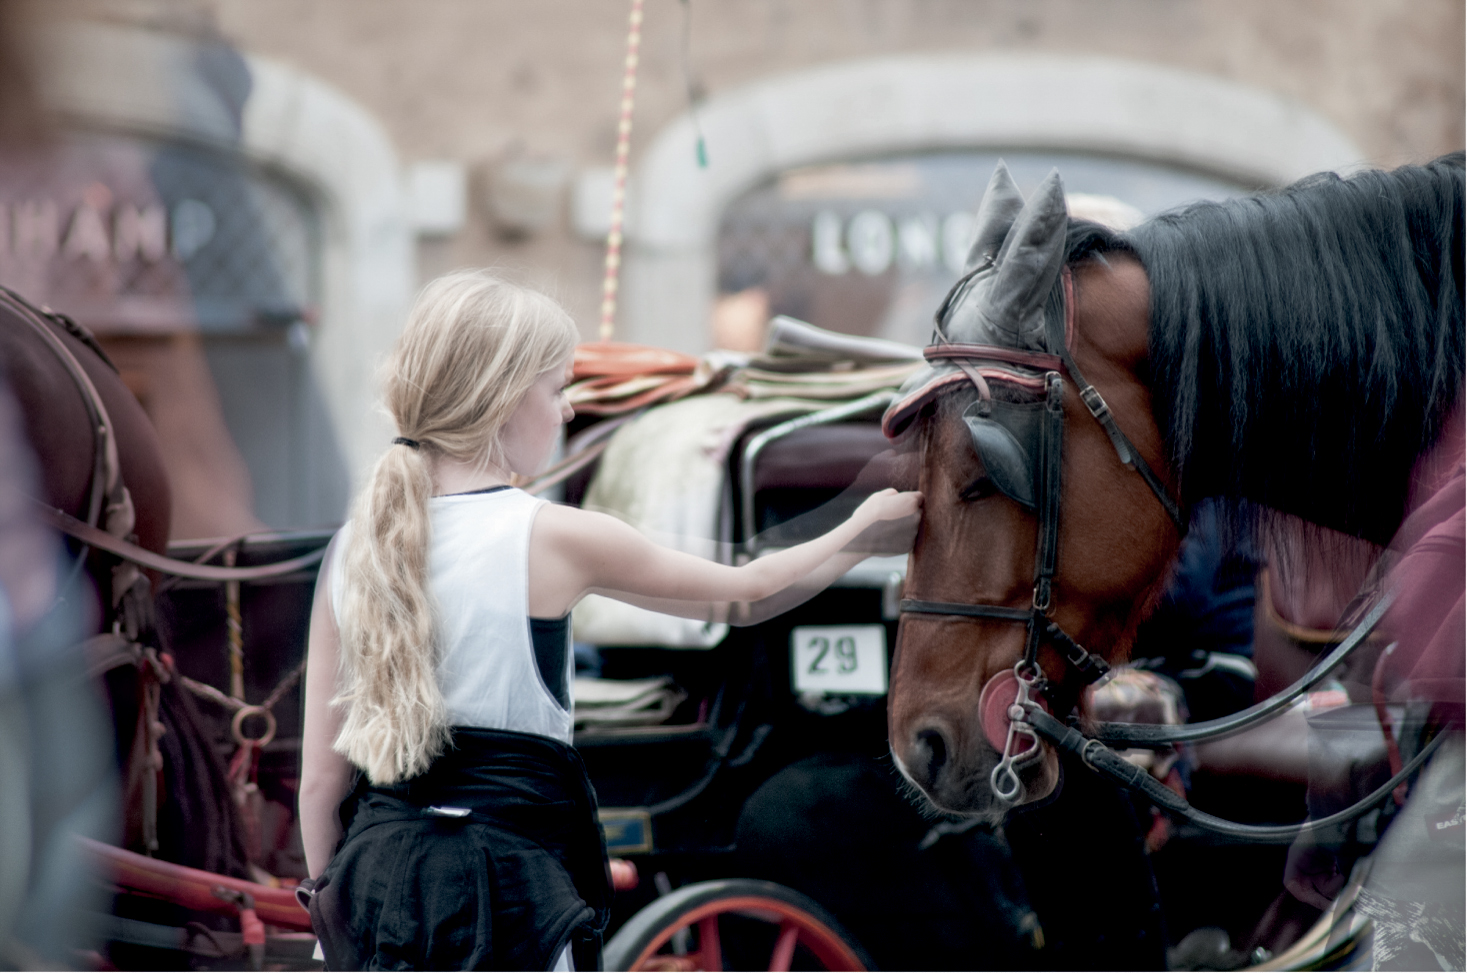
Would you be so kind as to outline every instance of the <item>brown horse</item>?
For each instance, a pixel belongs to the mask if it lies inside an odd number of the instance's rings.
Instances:
[[[89,834],[170,860],[230,875],[248,875],[237,820],[219,762],[186,694],[172,675],[161,634],[154,628],[151,591],[159,576],[141,574],[130,563],[104,551],[72,542],[57,570],[44,563],[14,564],[15,545],[0,552],[0,582],[12,597],[23,692],[17,697],[27,729],[33,863],[50,862],[62,872],[75,867],[70,832]],[[163,555],[168,544],[171,497],[159,442],[147,416],[92,336],[80,326],[0,289],[0,375],[9,397],[19,406],[19,425],[34,458],[35,482],[6,484],[40,502],[24,515],[38,518],[48,506],[146,552]],[[85,684],[88,670],[104,680],[112,713],[96,713],[96,690]],[[34,872],[30,881],[56,889],[66,885],[59,875]],[[123,771],[121,829],[115,779]],[[43,946],[64,940],[59,932],[36,939]],[[12,595],[24,588],[30,595],[21,606]],[[90,635],[117,631],[118,637],[87,639]]]
[[[1124,236],[1067,218],[1056,174],[1026,204],[1003,170],[996,174],[980,210],[978,237],[965,274],[939,313],[932,369],[916,377],[885,419],[888,435],[917,437],[925,516],[910,563],[888,705],[891,750],[904,774],[942,811],[997,819],[1012,806],[1048,796],[1058,779],[1058,758],[1050,745],[1018,735],[1034,756],[1017,764],[1015,793],[1000,798],[993,773],[1005,746],[1016,668],[1032,641],[1042,705],[1061,718],[1076,708],[1091,658],[1121,662],[1162,587],[1186,521],[1172,512],[1214,495],[1230,502],[1232,536],[1255,528],[1264,506],[1386,546],[1410,509],[1413,468],[1437,445],[1459,402],[1463,379],[1462,253],[1463,174],[1461,154],[1422,167],[1307,180],[1287,190],[1163,215]],[[992,428],[1007,403],[1038,411],[1050,380],[1062,394],[1062,450],[1052,476],[1044,476],[1037,417]],[[1045,488],[1058,496],[1051,577],[1043,578]]]
[[[0,304],[0,364],[6,382],[21,408],[23,428],[41,470],[41,501],[82,520],[97,519],[88,508],[99,446],[86,396],[64,359],[22,319],[27,316],[43,325],[79,365],[95,390],[115,434],[115,452],[122,481],[133,500],[135,543],[149,551],[165,552],[169,536],[171,493],[156,432],[137,400],[90,334],[63,318],[38,312],[8,293]],[[109,605],[113,598],[110,573],[98,570],[99,596]]]

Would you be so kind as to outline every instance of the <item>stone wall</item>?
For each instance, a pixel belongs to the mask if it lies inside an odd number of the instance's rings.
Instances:
[[[691,0],[690,83],[696,95],[712,95],[762,78],[830,62],[892,54],[997,52],[1105,55],[1176,67],[1253,86],[1299,101],[1332,122],[1380,166],[1423,159],[1463,146],[1463,8],[1458,0],[1383,3],[1378,0],[1107,0]],[[451,158],[475,167],[513,152],[563,161],[575,168],[611,163],[628,5],[608,0],[161,0],[150,6],[212,10],[223,33],[251,53],[279,59],[331,82],[379,116],[405,161]],[[594,327],[600,272],[600,248],[577,239],[565,225],[518,241],[500,239],[471,197],[468,226],[451,237],[419,244],[421,276],[469,263],[515,267],[559,294],[586,329]],[[648,0],[632,164],[662,126],[687,108],[689,79],[683,69],[684,4],[678,0]]]

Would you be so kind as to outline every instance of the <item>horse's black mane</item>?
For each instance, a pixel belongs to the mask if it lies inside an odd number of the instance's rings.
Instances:
[[[1223,202],[1200,203],[1156,217],[1122,237],[1089,223],[1072,222],[1067,249],[1071,263],[1105,251],[1131,251],[1145,266],[1151,289],[1150,359],[1154,407],[1186,503],[1216,495],[1272,508],[1380,543],[1388,541],[1404,515],[1411,464],[1438,440],[1464,384],[1463,251],[1464,156],[1459,152],[1423,166],[1360,173],[1347,178],[1323,173],[1281,190]]]

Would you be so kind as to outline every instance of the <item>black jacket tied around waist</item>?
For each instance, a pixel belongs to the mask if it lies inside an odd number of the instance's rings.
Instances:
[[[329,970],[468,969],[547,970],[568,942],[578,969],[598,968],[601,933],[608,919],[611,890],[604,840],[597,822],[595,796],[576,750],[550,738],[508,731],[456,727],[452,745],[424,774],[393,786],[371,786],[362,778],[340,807],[345,835],[311,897],[310,914]]]

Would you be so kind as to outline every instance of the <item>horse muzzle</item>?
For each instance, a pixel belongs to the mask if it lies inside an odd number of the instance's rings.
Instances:
[[[1052,792],[1058,780],[1058,758],[1052,747],[1012,719],[1014,706],[1021,702],[1021,694],[1048,709],[1043,696],[1022,694],[1023,685],[1012,670],[1005,670],[991,678],[982,691],[977,713],[965,714],[965,720],[930,712],[915,721],[909,733],[892,735],[893,755],[900,770],[924,795],[937,810],[947,813],[998,817],[1010,807],[1042,799]]]

